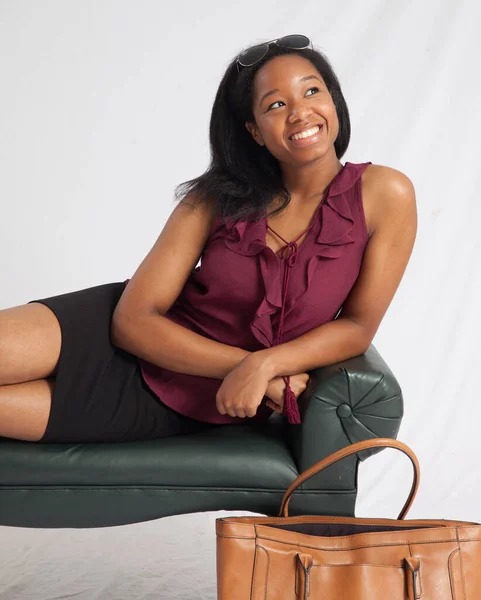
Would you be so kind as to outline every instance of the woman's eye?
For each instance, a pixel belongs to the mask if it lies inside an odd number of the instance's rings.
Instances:
[[[270,105],[267,110],[269,111],[275,104],[282,103],[282,101],[277,101]],[[320,91],[318,87],[312,87],[307,90],[308,92],[312,90]]]

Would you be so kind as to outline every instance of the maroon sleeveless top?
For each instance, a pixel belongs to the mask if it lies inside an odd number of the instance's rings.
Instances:
[[[368,236],[361,194],[361,175],[370,163],[345,163],[326,189],[309,226],[297,239],[308,232],[302,244],[285,240],[285,247],[277,255],[266,243],[267,224],[267,216],[254,221],[236,220],[223,225],[216,216],[201,258],[201,264],[192,271],[179,297],[164,316],[181,325],[208,338],[252,352],[297,338],[310,330],[335,319],[358,276]],[[182,414],[201,421],[215,423],[246,423],[245,418],[222,415],[217,411],[215,397],[223,379],[178,373],[152,364],[139,358],[142,375],[149,388],[168,406]],[[283,412],[291,423],[300,423],[296,399],[289,385],[289,378],[285,376],[286,388]],[[265,396],[252,421],[266,421],[273,411],[264,404]]]

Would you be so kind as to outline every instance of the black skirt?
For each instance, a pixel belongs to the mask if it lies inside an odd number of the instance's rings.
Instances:
[[[152,392],[143,379],[137,357],[113,345],[110,338],[111,318],[126,285],[123,281],[101,285],[43,299],[29,301],[43,303],[54,312],[60,324],[62,336],[61,350],[56,373],[50,414],[46,431],[39,443],[121,442],[153,439],[194,432],[220,426],[195,420],[178,413],[166,405]]]

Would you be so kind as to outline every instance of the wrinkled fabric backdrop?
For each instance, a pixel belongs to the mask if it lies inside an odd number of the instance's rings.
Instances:
[[[1,290],[0,309],[27,301],[130,277],[151,247],[173,207],[174,185],[204,172],[209,160],[208,123],[216,89],[230,59],[246,46],[291,33],[305,33],[329,57],[339,77],[352,116],[352,141],[342,163],[370,161],[398,169],[410,177],[417,191],[419,226],[415,248],[405,276],[373,342],[400,382],[405,397],[405,417],[398,437],[414,449],[422,465],[421,487],[408,518],[442,518],[481,521],[479,342],[481,326],[480,241],[481,144],[479,2],[455,0],[389,3],[381,0],[246,1],[233,5],[214,0],[168,4],[154,0],[50,1],[0,0],[0,152],[2,164],[0,238]],[[177,516],[129,526],[90,530],[40,530],[0,527],[0,600],[42,600],[71,597],[81,600],[169,598],[200,600],[215,599],[215,517],[253,513],[230,511]],[[411,467],[407,458],[389,449],[361,464],[357,516],[396,517],[410,489]]]

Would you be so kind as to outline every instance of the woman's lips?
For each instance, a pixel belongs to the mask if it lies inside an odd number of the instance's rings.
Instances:
[[[296,139],[292,139],[288,138],[288,142],[296,146],[307,146],[317,142],[322,135],[324,131],[324,125],[320,125],[319,131],[312,135],[304,138]]]

